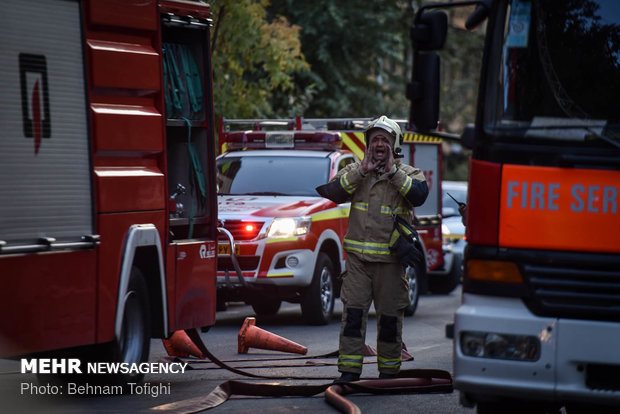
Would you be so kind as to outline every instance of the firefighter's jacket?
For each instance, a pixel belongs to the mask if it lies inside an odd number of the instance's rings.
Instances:
[[[343,246],[347,253],[355,255],[363,260],[375,262],[398,262],[396,256],[390,252],[390,246],[394,241],[394,214],[401,216],[410,224],[412,220],[412,207],[421,205],[426,199],[429,190],[423,174],[421,170],[395,160],[395,170],[381,173],[374,171],[363,174],[360,162],[350,164],[341,170],[328,184],[316,189],[319,193],[337,203],[351,201],[348,229]]]

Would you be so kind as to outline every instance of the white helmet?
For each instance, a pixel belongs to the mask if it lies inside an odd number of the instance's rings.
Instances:
[[[393,151],[395,157],[402,157],[401,152],[401,146],[403,142],[403,137],[401,129],[397,122],[393,121],[384,115],[372,121],[371,121],[365,131],[365,136],[366,146],[369,146],[371,132],[378,129],[388,133],[389,137],[393,139],[392,145]]]

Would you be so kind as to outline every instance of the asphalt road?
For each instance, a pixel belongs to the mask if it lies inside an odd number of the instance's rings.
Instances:
[[[237,336],[245,317],[254,316],[251,307],[237,303],[230,304],[227,311],[217,313],[217,325],[201,335],[208,349],[221,360],[231,360],[230,365],[254,374],[278,377],[312,377],[321,379],[303,380],[282,380],[254,379],[224,370],[207,361],[192,364],[196,369],[177,374],[147,374],[143,383],[149,385],[120,395],[105,396],[98,392],[87,395],[70,395],[63,389],[62,394],[52,395],[40,386],[34,374],[19,374],[19,363],[14,361],[0,361],[0,412],[143,413],[178,412],[189,400],[206,396],[219,385],[229,380],[237,380],[253,383],[269,383],[317,385],[331,383],[338,375],[335,358],[318,358],[323,365],[309,365],[296,354],[251,348],[247,354],[237,354]],[[402,369],[429,368],[452,372],[452,341],[445,337],[445,325],[451,321],[460,300],[460,288],[448,295],[431,295],[421,297],[416,315],[405,319],[403,340],[415,360],[403,363]],[[333,322],[328,325],[315,327],[302,324],[299,305],[284,303],[279,313],[273,317],[256,319],[258,327],[307,347],[309,356],[323,355],[337,350],[341,305],[338,300]],[[473,410],[459,406],[457,392],[452,393],[385,395],[353,394],[346,397],[366,413],[446,413],[473,414]],[[326,402],[323,392],[311,397],[290,397],[268,398],[234,396],[208,413],[335,413],[340,412]],[[152,340],[150,361],[156,362],[167,355],[160,340]],[[362,378],[373,379],[378,375],[374,357],[367,357]],[[376,346],[376,319],[373,312],[368,322],[367,345]],[[252,359],[277,359],[254,362],[260,368],[249,368]]]

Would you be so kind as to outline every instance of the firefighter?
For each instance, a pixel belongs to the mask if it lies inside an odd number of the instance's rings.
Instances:
[[[362,371],[367,317],[370,306],[374,300],[377,318],[377,342],[379,378],[395,378],[400,370],[402,345],[402,326],[405,308],[410,303],[408,280],[405,274],[404,265],[418,263],[424,258],[422,252],[411,250],[411,243],[403,240],[395,224],[396,217],[402,218],[410,225],[412,221],[412,207],[422,205],[428,194],[428,187],[422,171],[400,162],[399,156],[402,133],[398,124],[384,115],[370,124],[365,131],[366,150],[363,161],[351,164],[344,168],[328,183],[317,188],[319,194],[337,203],[351,201],[348,230],[344,240],[344,248],[347,253],[346,267],[342,277],[341,299],[344,305],[340,330],[338,368],[342,375],[336,382],[357,381]]]

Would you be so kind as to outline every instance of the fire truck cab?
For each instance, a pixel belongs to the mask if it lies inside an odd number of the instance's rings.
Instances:
[[[604,0],[560,1],[528,0],[495,0],[491,1],[428,3],[418,9],[410,35],[414,47],[412,81],[408,90],[411,103],[411,121],[424,133],[435,135],[439,117],[439,52],[446,40],[448,18],[459,16],[469,30],[479,26],[486,29],[474,126],[463,131],[463,143],[472,149],[469,170],[462,304],[455,313],[453,329],[454,383],[464,406],[476,406],[478,413],[603,413],[620,412],[620,238],[617,199],[620,174],[620,114],[617,103],[620,92],[620,10],[617,2]],[[453,9],[476,4],[476,9]]]

